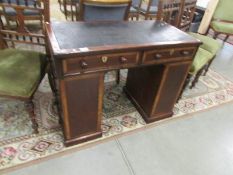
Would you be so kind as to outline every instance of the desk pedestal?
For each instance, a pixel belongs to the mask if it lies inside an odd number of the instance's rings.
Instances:
[[[155,65],[129,69],[126,85],[124,89],[129,98],[138,110],[145,120],[148,123],[172,116],[173,112],[172,111],[175,103],[179,95],[187,74],[190,63],[190,61],[187,62],[167,64],[163,65]],[[99,72],[101,73],[79,75],[74,77],[63,79],[60,83],[62,103],[65,139],[65,144],[68,146],[87,141],[96,138],[101,137],[102,133],[101,131],[102,109],[104,86],[104,72]]]
[[[158,65],[138,68],[130,69],[128,73],[127,81],[126,86],[124,89],[128,97],[135,106],[142,116],[147,123],[153,122],[161,119],[169,117],[173,115],[173,108],[176,101],[179,96],[189,68],[191,62],[184,62],[182,63],[177,63],[162,65]]]
[[[69,78],[64,78],[66,79],[60,81],[60,86],[61,98],[63,113],[63,125],[65,140],[65,145],[68,146],[94,139],[102,136],[101,126],[102,114],[102,107],[104,87],[103,88],[104,80],[104,73],[87,74],[81,75]]]

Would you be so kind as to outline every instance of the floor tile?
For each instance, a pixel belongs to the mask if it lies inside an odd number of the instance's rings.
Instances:
[[[205,112],[196,114],[194,116],[174,121],[171,121],[165,124],[125,137],[119,138],[119,141],[135,173],[139,175],[150,175],[154,174],[165,175],[202,175],[206,174],[217,175],[233,175],[233,103]]]
[[[212,68],[220,73],[221,71],[225,71],[227,70],[233,72],[233,45],[231,45],[226,43],[226,44],[223,45],[221,50],[217,55],[213,62],[212,66],[211,66]]]
[[[125,163],[121,153],[117,146],[115,140],[110,142],[104,143],[91,148],[61,157],[54,159],[19,170],[14,172],[8,173],[8,175],[65,175],[110,175],[108,174],[115,175],[129,175],[130,171]]]

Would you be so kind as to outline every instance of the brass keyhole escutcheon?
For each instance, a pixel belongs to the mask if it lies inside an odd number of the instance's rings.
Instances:
[[[103,63],[106,63],[108,61],[108,57],[106,56],[102,56],[101,58]]]
[[[170,52],[170,56],[172,56],[174,54],[175,50],[173,49],[171,49]]]

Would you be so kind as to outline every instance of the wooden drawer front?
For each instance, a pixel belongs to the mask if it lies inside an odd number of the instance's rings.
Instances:
[[[135,52],[132,52],[128,53],[123,53],[111,54],[97,55],[80,57],[67,59],[63,61],[63,70],[64,74],[69,74],[83,72],[94,71],[110,69],[119,68],[126,68],[137,64],[138,62],[139,57],[139,53]]]
[[[162,62],[171,61],[171,57],[172,59],[173,57],[174,61],[178,59],[186,58],[192,58],[194,53],[195,53],[195,48],[174,48],[170,49],[159,49],[151,51],[148,51],[144,52],[143,59],[143,63],[147,63]],[[177,59],[175,59],[176,57]]]

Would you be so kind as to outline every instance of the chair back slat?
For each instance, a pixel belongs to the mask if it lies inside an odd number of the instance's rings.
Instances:
[[[80,19],[84,21],[115,21],[128,20],[128,16],[131,3],[131,0],[122,0],[118,1],[118,0],[107,1],[101,0],[97,1],[93,0],[81,0],[80,3]]]
[[[158,9],[157,20],[163,21],[168,23],[176,27],[178,27],[180,15],[181,6],[182,4],[182,0],[160,0],[159,2]]]
[[[15,45],[21,43],[19,44],[23,44],[36,45],[45,46],[45,36],[41,34],[33,34],[21,33],[14,31],[5,30],[1,30],[1,37],[0,35],[1,40],[0,41],[4,43],[2,45],[2,49],[5,48],[15,48]]]
[[[194,17],[196,9],[196,6],[197,0],[181,0],[183,1],[181,9],[180,19],[178,28],[185,31],[188,31],[190,27]]]

